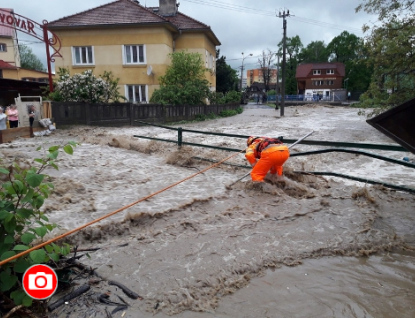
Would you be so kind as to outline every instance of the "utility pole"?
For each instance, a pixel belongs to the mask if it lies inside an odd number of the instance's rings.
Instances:
[[[278,98],[280,90],[279,87],[279,69],[280,59],[280,55],[281,54],[277,53],[277,66],[276,83],[276,111],[278,108]]]
[[[281,104],[280,117],[284,116],[285,98],[285,81],[286,61],[286,31],[287,27],[286,18],[290,16],[289,10],[288,9],[286,13],[285,9],[283,12],[279,12],[279,18],[283,18],[283,51],[282,69],[282,73],[281,94]]]
[[[244,60],[246,57],[244,56],[244,52],[240,53],[242,54],[242,59],[241,72],[240,87],[241,93],[243,89],[242,87],[243,83],[243,78],[244,64]],[[247,56],[251,56],[253,55],[252,53]]]

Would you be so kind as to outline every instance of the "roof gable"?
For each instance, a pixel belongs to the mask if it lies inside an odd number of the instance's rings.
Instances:
[[[139,3],[129,0],[116,0],[116,1],[94,8],[69,16],[51,22],[47,25],[51,29],[57,29],[83,27],[111,26],[115,25],[122,26],[138,25],[159,24],[167,25],[174,30],[189,31],[198,31],[206,32],[213,43],[217,46],[221,44],[209,26],[186,15],[179,12],[173,16],[161,16],[158,12],[159,7],[142,7]]]
[[[121,25],[137,24],[158,23],[167,23],[165,19],[137,3],[129,0],[119,0],[94,8],[69,16],[53,21],[48,24],[49,28],[90,26]]]
[[[16,69],[18,68],[8,63],[3,60],[0,60],[0,69]]]
[[[339,75],[344,77],[345,75],[345,66],[343,63],[339,62],[329,62],[325,63],[307,63],[298,65],[296,71],[296,78],[303,78],[308,77],[312,70],[316,70],[333,69],[337,70],[337,71]]]

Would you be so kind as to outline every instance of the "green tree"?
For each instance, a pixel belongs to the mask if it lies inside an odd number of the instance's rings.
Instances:
[[[326,46],[324,42],[325,41],[314,41],[310,43],[304,48],[303,48],[299,54],[299,61],[302,63],[312,63],[327,62],[328,60],[328,54]]]
[[[370,82],[373,69],[368,60],[368,53],[362,38],[357,37],[357,36],[346,31],[343,31],[340,35],[334,38],[327,46],[327,50],[330,56],[329,59],[332,62],[340,62],[345,64],[345,80],[347,80],[347,90],[352,91],[366,91]]]
[[[379,22],[371,27],[365,25],[363,29],[368,33],[366,40],[370,61],[372,63],[374,70],[370,86],[366,93],[361,96],[361,106],[366,107],[375,107],[376,109],[368,114],[369,116],[374,115],[414,97],[415,79],[415,17],[413,13],[415,8],[415,3],[411,0],[396,0],[392,1],[378,0],[362,0],[362,2],[356,9],[356,13],[362,10],[370,14],[377,14]]]
[[[19,48],[19,52],[21,65],[22,68],[40,71],[45,71],[45,68],[43,64],[39,59],[33,52],[31,48],[25,45],[21,44],[17,47]]]
[[[296,70],[299,63],[299,58],[300,58],[299,54],[303,47],[300,37],[297,35],[291,38],[289,36],[286,40],[286,50],[288,57],[286,63],[285,91],[285,94],[297,94],[297,89]],[[283,45],[282,41],[278,44],[279,50],[278,54],[282,57]]]
[[[238,85],[238,78],[236,70],[232,69],[232,67],[226,63],[226,57],[222,55],[219,59],[220,52],[219,48],[216,52],[217,59],[216,60],[216,91],[225,94],[230,91],[236,90]]]
[[[151,98],[150,102],[163,104],[180,105],[186,104],[189,105],[205,104],[210,97],[211,94],[209,81],[206,79],[205,74],[208,70],[204,66],[201,54],[197,53],[190,53],[181,51],[183,52],[175,52],[170,55],[172,62],[168,68],[165,75],[159,77],[160,87],[159,89],[155,90]]]
[[[329,59],[330,61],[335,62],[347,63],[350,59],[354,59],[357,55],[357,51],[362,44],[362,40],[355,35],[350,33],[344,30],[340,35],[335,37],[327,46],[327,50],[330,56]]]

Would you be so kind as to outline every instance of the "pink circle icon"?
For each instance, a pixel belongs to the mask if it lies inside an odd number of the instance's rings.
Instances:
[[[57,276],[54,270],[50,267],[46,265],[40,264],[38,265],[34,265],[27,269],[23,276],[23,287],[25,291],[30,297],[40,300],[48,298],[52,296],[56,290],[58,285],[58,281]]]

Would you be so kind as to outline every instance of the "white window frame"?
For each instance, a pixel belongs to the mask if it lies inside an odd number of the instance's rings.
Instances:
[[[94,46],[73,46],[72,49],[72,55],[73,65],[75,66],[80,65],[78,66],[85,65],[93,65],[95,64],[94,57]],[[90,52],[87,52],[86,57],[86,61],[83,61],[77,62],[77,51],[82,51],[80,50],[85,49],[90,50],[91,54],[87,54]],[[82,58],[82,52],[78,52],[80,53],[81,60]]]
[[[313,70],[313,75],[321,75],[321,70]]]
[[[129,84],[125,85],[125,95],[128,101],[134,103],[148,103],[148,85],[144,84]],[[139,92],[139,96],[140,100],[138,102],[136,99],[136,88],[139,87],[140,87]],[[142,100],[142,91],[141,87],[144,87],[145,89],[145,100]],[[129,90],[130,86],[133,90],[133,93],[132,100],[129,95]]]
[[[143,44],[129,44],[127,45],[122,45],[122,47],[123,65],[142,65],[147,63],[146,60],[146,46]],[[136,48],[137,52],[137,61],[133,61],[131,57],[131,61],[128,61],[128,57],[127,53],[128,51],[130,52],[130,56],[132,57],[134,48]],[[139,51],[140,53],[140,46],[142,49],[143,57],[143,61],[140,61],[140,56]]]
[[[334,85],[334,80],[327,80],[327,85]]]
[[[7,47],[6,43],[0,43],[0,52],[7,52]]]
[[[334,74],[334,69],[327,69],[326,72],[326,74]]]
[[[208,69],[213,70],[211,71],[215,72],[215,68],[216,64],[215,57],[207,50],[205,50],[205,67]]]

